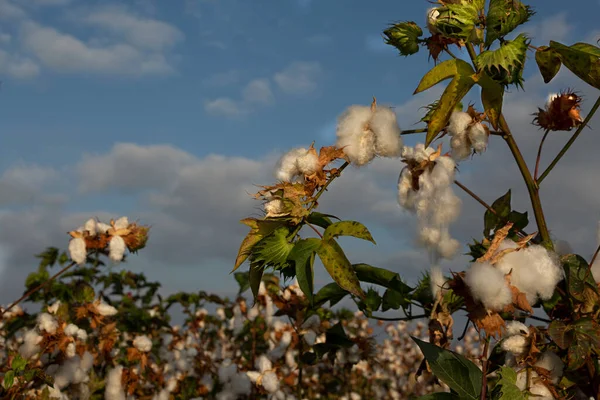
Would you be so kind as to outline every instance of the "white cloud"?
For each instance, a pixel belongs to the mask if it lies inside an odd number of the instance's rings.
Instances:
[[[275,74],[274,79],[275,81],[282,91],[292,94],[304,94],[316,90],[317,86],[317,81],[323,72],[321,65],[317,62],[307,62],[295,61],[283,70],[280,72]]]
[[[267,105],[273,103],[273,94],[271,90],[269,81],[266,79],[256,79],[252,81],[243,89],[242,94],[243,101],[247,104],[254,104]]]
[[[5,20],[10,20],[19,19],[25,17],[25,12],[19,7],[8,0],[0,0],[0,19]]]
[[[522,28],[522,31],[526,32],[534,41],[535,45],[548,45],[549,41],[552,40],[561,42],[567,40],[574,26],[569,23],[567,13],[562,12],[528,25]]]
[[[86,72],[108,74],[141,75],[166,74],[174,71],[163,53],[153,52],[146,52],[129,44],[121,42],[102,45],[93,45],[85,42],[71,35],[59,31],[51,27],[47,27],[31,21],[22,24],[21,31],[21,38],[26,49],[35,55],[43,65],[60,72]]]
[[[111,6],[101,8],[90,12],[86,15],[81,16],[79,21],[87,25],[94,26],[100,28],[105,32],[109,32],[128,43],[136,47],[153,51],[159,51],[172,48],[177,43],[184,39],[183,33],[175,27],[162,21],[145,17],[131,13],[123,7]]]
[[[230,98],[225,97],[221,97],[213,100],[205,101],[204,107],[205,111],[210,114],[228,117],[238,117],[246,114],[247,111],[240,102],[234,100]]]
[[[0,33],[0,43],[5,44],[7,44],[11,42],[12,38],[13,37],[9,34],[5,33]]]
[[[239,117],[250,113],[260,107],[264,107],[273,103],[274,97],[270,87],[270,82],[266,79],[255,79],[248,83],[241,91],[241,99],[237,100],[227,97],[222,97],[212,100],[206,101],[204,105],[205,111],[210,114],[223,116],[231,118]]]
[[[39,203],[54,203],[57,198],[56,195],[47,193],[52,184],[56,182],[59,177],[58,172],[52,168],[43,167],[36,165],[16,165],[4,171],[0,178],[0,206],[17,205],[27,205]]]
[[[238,82],[240,78],[240,71],[236,69],[232,69],[230,70],[216,73],[208,77],[201,82],[207,86],[228,86],[234,84]]]
[[[41,72],[39,67],[32,59],[18,55],[14,55],[0,49],[0,73],[3,73],[11,77],[19,79],[26,79],[36,77]]]

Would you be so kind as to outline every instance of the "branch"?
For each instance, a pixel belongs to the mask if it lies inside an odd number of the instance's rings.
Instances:
[[[538,186],[556,165],[569,149],[575,141],[582,131],[584,127],[588,124],[591,119],[600,106],[600,98],[599,96],[589,113],[586,117],[583,122],[578,128],[573,135],[546,169],[541,175],[537,181]]]
[[[59,271],[54,275],[47,280],[41,283],[41,284],[27,292],[21,297],[5,309],[3,310],[0,309],[0,317],[24,300],[44,287],[49,283],[57,278],[65,272],[76,264],[75,262],[71,262],[71,263]]]
[[[600,252],[600,245],[599,245],[596,250],[589,264],[590,269],[593,265],[597,257]]]
[[[418,133],[422,133],[427,132],[427,128],[420,128],[422,129],[406,130],[401,131],[401,135],[406,135]]]
[[[488,352],[490,340],[490,337],[486,335],[485,343],[482,356],[482,389],[480,397],[480,400],[486,400],[487,390],[487,372],[489,360],[488,359]]]
[[[371,316],[368,318],[375,319],[385,321],[408,321],[416,319],[426,318],[429,317],[425,314],[419,314],[421,315],[417,315],[408,317],[388,318],[375,316]]]
[[[538,186],[539,188],[538,181],[538,173],[542,150],[545,140],[550,130],[546,129],[544,134],[541,140],[538,151],[536,159],[536,161],[534,173],[534,180]]]

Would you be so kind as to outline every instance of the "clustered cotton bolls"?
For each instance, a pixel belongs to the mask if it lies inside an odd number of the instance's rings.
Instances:
[[[296,148],[291,150],[282,156],[276,166],[275,175],[278,180],[285,182],[303,181],[304,176],[314,174],[320,167],[319,160],[315,149],[311,146],[309,149],[303,148]]]
[[[469,157],[474,150],[477,154],[485,151],[488,145],[489,131],[487,127],[480,122],[476,121],[469,113],[460,111],[454,111],[451,115],[447,129],[448,133],[451,137],[450,145],[452,149],[452,155],[455,160],[460,161]]]
[[[401,155],[402,146],[401,131],[398,125],[396,115],[392,109],[385,107],[377,108],[374,102],[371,107],[355,105],[351,106],[339,117],[336,134],[337,138],[336,146],[343,149],[349,161],[357,166],[364,166],[377,156],[386,157],[397,157]]]
[[[398,199],[400,206],[418,215],[418,235],[419,243],[432,251],[437,256],[448,259],[453,259],[461,244],[449,234],[449,225],[459,217],[461,202],[454,192],[452,187],[454,180],[456,164],[450,157],[442,156],[431,147],[426,147],[422,144],[418,144],[414,147],[404,147],[402,153],[403,159],[409,165],[402,170],[398,182]]]
[[[510,274],[510,279],[511,285],[515,287],[521,292],[525,293],[528,302],[533,306],[539,299],[546,300],[552,297],[557,284],[564,278],[564,272],[561,266],[559,258],[554,252],[548,250],[540,245],[532,245],[516,251],[517,244],[510,240],[504,240],[501,245],[500,250],[505,249],[514,249],[515,251],[509,252],[503,255],[494,266],[504,274]]]
[[[74,231],[69,232],[71,239],[68,246],[69,254],[73,262],[81,265],[86,262],[88,251],[93,249],[103,251],[107,249],[109,258],[115,262],[120,262],[123,258],[126,250],[128,249],[133,252],[138,250],[144,247],[147,240],[148,227],[138,225],[134,223],[130,223],[127,217],[121,217],[115,221],[111,220],[110,225],[91,218],[85,224]]]
[[[279,390],[279,380],[277,374],[273,370],[272,362],[265,356],[263,355],[256,360],[256,367],[258,371],[248,371],[247,375],[252,382],[258,385],[263,387],[267,392],[273,394]]]

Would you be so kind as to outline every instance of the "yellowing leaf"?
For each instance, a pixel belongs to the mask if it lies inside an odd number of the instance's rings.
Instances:
[[[563,64],[582,80],[594,87],[600,89],[600,48],[586,43],[578,43],[570,47],[561,44],[557,42],[551,41],[549,46],[559,54]]]
[[[478,75],[477,83],[481,86],[481,98],[484,110],[488,118],[494,129],[498,129],[499,120],[502,109],[504,89],[502,85],[489,77],[486,73],[482,71]]]
[[[322,241],[317,253],[327,271],[336,283],[342,288],[362,299],[365,299],[366,295],[365,294],[360,286],[360,283],[350,262],[339,245],[333,239]]]
[[[323,240],[327,240],[341,236],[351,236],[369,241],[375,244],[375,242],[367,228],[361,223],[356,221],[341,221],[334,223],[327,227],[323,235]]]
[[[231,273],[238,269],[241,264],[247,259],[256,244],[265,237],[269,235],[282,225],[282,222],[278,221],[259,220],[254,218],[247,218],[240,221],[242,223],[252,228],[251,230],[241,243],[235,263],[234,267]]]

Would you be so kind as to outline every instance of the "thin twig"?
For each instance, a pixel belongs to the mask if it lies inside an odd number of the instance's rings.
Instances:
[[[600,245],[599,245],[596,250],[589,264],[590,268],[591,268],[595,261],[600,251]]]
[[[317,233],[317,235],[321,238],[323,238],[322,234],[311,224],[309,223],[305,224],[310,227],[313,231]]]
[[[5,309],[3,310],[0,309],[0,317],[24,300],[44,287],[49,283],[54,280],[76,264],[75,262],[72,262],[47,280],[43,282],[36,287],[32,289],[26,293],[13,303]]]
[[[542,322],[549,323],[553,322],[552,321],[541,317],[539,317],[532,315],[526,315],[526,319],[527,318],[535,320]]]
[[[566,153],[582,131],[584,127],[588,124],[591,119],[600,106],[600,98],[599,96],[589,113],[573,135],[546,169],[540,176],[537,182],[538,185],[544,180],[549,173]]]
[[[422,314],[409,317],[388,318],[375,316],[371,316],[368,318],[375,319],[385,321],[408,321],[416,319],[426,318],[429,317],[425,314]]]
[[[536,186],[538,183],[538,176],[540,160],[541,160],[542,149],[547,136],[550,131],[549,129],[546,129],[544,134],[541,140],[538,151],[536,159],[536,162],[534,172],[534,181],[536,182]]]
[[[411,134],[422,133],[427,132],[427,128],[422,128],[418,129],[410,130],[405,130],[401,131],[401,135],[407,135]]]

